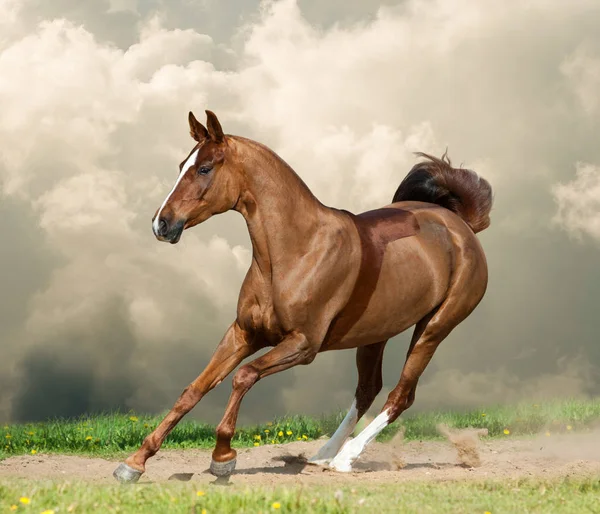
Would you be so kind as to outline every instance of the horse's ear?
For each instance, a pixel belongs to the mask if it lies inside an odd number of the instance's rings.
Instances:
[[[216,116],[212,111],[206,110],[207,119],[207,123],[208,133],[210,138],[217,142],[221,142],[223,140],[224,136],[222,128]]]
[[[202,141],[208,137],[208,132],[206,128],[199,122],[197,120],[190,110],[188,117],[191,137],[198,142]]]

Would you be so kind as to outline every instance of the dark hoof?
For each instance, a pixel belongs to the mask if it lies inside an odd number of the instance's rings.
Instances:
[[[113,473],[114,478],[119,482],[124,484],[131,483],[136,483],[143,473],[139,471],[132,468],[125,463],[121,463],[115,470]]]
[[[213,460],[211,461],[210,470],[211,474],[217,477],[227,477],[231,475],[234,470],[236,466],[236,458],[226,462],[217,462]]]

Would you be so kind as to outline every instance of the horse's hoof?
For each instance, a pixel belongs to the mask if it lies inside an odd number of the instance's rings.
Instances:
[[[236,458],[226,462],[218,462],[214,460],[211,460],[210,469],[211,474],[217,477],[227,477],[231,475],[234,470],[236,466]]]
[[[119,482],[124,484],[131,483],[136,483],[139,479],[143,473],[137,470],[132,468],[125,463],[121,463],[115,470],[113,473],[114,478]]]

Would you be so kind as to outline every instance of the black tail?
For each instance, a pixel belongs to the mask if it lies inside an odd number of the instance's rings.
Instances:
[[[472,229],[476,233],[485,229],[491,224],[489,215],[492,207],[492,190],[490,184],[471,170],[460,168],[453,168],[446,153],[439,159],[419,151],[418,155],[427,159],[426,161],[416,164],[400,184],[393,198],[393,202],[408,201],[421,201],[440,205],[458,214]]]

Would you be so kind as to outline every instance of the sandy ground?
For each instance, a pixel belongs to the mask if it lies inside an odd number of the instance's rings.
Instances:
[[[337,473],[320,467],[304,464],[302,456],[310,457],[324,441],[300,442],[238,450],[237,468],[230,481],[236,484],[287,485],[296,484],[347,484],[384,483],[417,480],[476,480],[530,477],[551,478],[600,475],[600,432],[544,436],[525,439],[480,440],[475,433],[445,433],[449,441],[404,442],[399,438],[389,443],[373,443],[355,464],[355,471],[351,473]],[[19,456],[0,461],[0,479],[10,477],[23,477],[31,479],[82,479],[97,482],[113,482],[112,473],[118,462],[99,458],[39,454],[34,456]],[[210,461],[210,452],[201,450],[164,450],[148,461],[146,474],[140,479],[140,483],[163,482],[170,480],[191,481],[200,484],[214,482],[215,478],[207,472]]]

